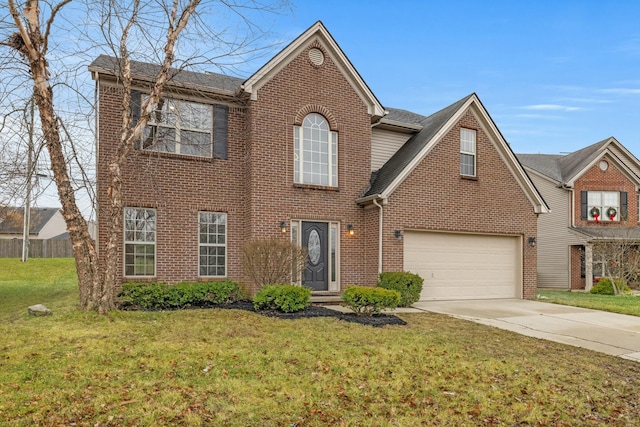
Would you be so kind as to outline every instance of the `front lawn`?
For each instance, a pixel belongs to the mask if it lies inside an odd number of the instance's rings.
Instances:
[[[407,326],[370,327],[329,318],[287,320],[272,318],[241,310],[206,309],[163,312],[114,312],[107,316],[77,311],[68,297],[76,291],[73,282],[50,287],[58,293],[37,301],[50,305],[55,314],[45,317],[27,316],[25,301],[20,301],[21,288],[25,300],[32,290],[26,285],[22,288],[0,276],[0,302],[9,294],[14,301],[11,315],[0,314],[0,418],[6,425],[147,426],[389,426],[540,426],[622,426],[637,425],[640,413],[640,365],[635,362],[528,337],[474,323],[430,313],[402,314]],[[17,313],[13,306],[25,307]]]
[[[546,302],[599,310],[612,312],[631,315],[640,316],[640,297],[599,295],[582,292],[540,290],[536,293]]]

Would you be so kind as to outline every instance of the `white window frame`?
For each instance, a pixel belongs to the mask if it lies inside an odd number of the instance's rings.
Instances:
[[[181,100],[170,98],[162,98],[151,115],[149,122],[143,131],[141,145],[143,149],[153,151],[207,158],[212,157],[213,147],[213,105]],[[192,145],[185,142],[187,131],[193,134],[208,135],[208,144],[193,145],[197,151],[195,153]],[[173,133],[174,137],[163,142],[161,135],[163,131],[169,134]],[[189,125],[186,115],[191,108],[192,112],[196,113],[191,119]],[[203,127],[195,126],[198,121],[206,126]],[[205,147],[201,153],[197,152],[201,146]],[[145,96],[142,101],[146,101],[149,96]]]
[[[616,214],[613,220],[615,222],[620,221],[620,192],[616,191],[587,191],[587,202],[588,220],[595,221],[595,218],[591,212],[594,207],[598,208],[600,212],[598,221],[610,222],[611,220],[606,213],[609,208],[612,207],[616,210]],[[613,198],[617,199],[616,200],[614,205]]]
[[[302,126],[294,126],[294,183],[332,187],[338,187],[338,133],[330,130],[328,122],[320,113],[310,113],[303,120]],[[326,161],[322,158],[326,156]]]
[[[129,207],[125,207],[123,211],[123,271],[125,277],[155,277],[157,269],[157,214],[156,209]],[[146,263],[152,258],[153,266],[153,273],[147,275],[148,271],[143,271],[143,274],[137,274],[137,269],[136,262],[143,262],[142,270],[146,269]],[[147,247],[153,245],[153,254],[149,253],[146,248],[142,251],[135,251],[143,246]],[[131,217],[136,210],[138,215]],[[132,254],[129,250],[133,250]]]
[[[329,284],[328,291],[332,292],[336,292],[340,291],[340,223],[338,222],[311,220],[302,220],[296,219],[291,221],[290,227],[291,233],[291,239],[294,244],[302,247],[302,222],[325,222],[329,224],[328,237],[328,251],[327,255],[328,275]],[[297,277],[293,277],[292,282],[298,285],[302,285],[302,272],[297,272]]]
[[[228,252],[227,247],[228,218],[227,213],[223,212],[199,211],[198,216],[198,277],[227,277]],[[224,264],[206,265],[202,263],[203,257],[220,257],[220,255],[202,254],[203,248],[223,248]],[[203,268],[212,268],[216,270],[216,274],[203,274]],[[215,219],[209,222],[209,218],[223,218],[223,223],[217,223]],[[224,226],[224,233],[218,233],[217,227]],[[216,226],[216,233],[211,233],[211,226]],[[224,270],[221,275],[217,273],[220,267]],[[207,222],[202,222],[205,216],[207,217]],[[205,238],[206,242],[203,242],[203,237]],[[203,230],[207,229],[203,235]]]
[[[464,128],[460,128],[460,174],[464,176],[471,176],[475,178],[476,174],[477,140],[475,130]],[[471,167],[465,160],[470,156],[473,162],[472,166],[473,170],[470,174],[465,168]]]

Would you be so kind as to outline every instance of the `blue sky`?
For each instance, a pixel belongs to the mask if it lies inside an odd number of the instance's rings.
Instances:
[[[287,44],[318,20],[322,21],[383,105],[429,115],[471,93],[476,93],[515,152],[554,154],[573,151],[611,136],[615,137],[635,155],[640,158],[640,133],[637,123],[640,117],[640,2],[634,1],[416,1],[376,1],[294,0],[291,13],[273,18],[273,34]]]
[[[470,1],[386,0],[292,0],[292,7],[278,15],[263,15],[258,24],[271,30],[269,38],[260,39],[258,46],[280,43],[266,56],[239,66],[244,74],[239,77],[248,77],[273,55],[318,20],[322,21],[383,105],[429,115],[474,92],[478,95],[505,138],[516,153],[543,153],[554,154],[571,152],[613,135],[636,156],[640,154],[640,1],[547,1]],[[58,206],[54,191],[49,191],[37,202],[41,206]],[[223,16],[210,23],[217,28],[228,24]]]

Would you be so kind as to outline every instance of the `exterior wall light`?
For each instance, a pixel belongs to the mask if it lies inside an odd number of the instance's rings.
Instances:
[[[402,240],[403,236],[403,234],[401,230],[394,230],[394,236],[395,236],[397,240]]]
[[[528,243],[531,247],[535,247],[536,245],[536,237],[529,237],[528,239]]]
[[[353,236],[355,233],[355,231],[352,224],[348,224],[347,227],[347,231],[350,236]]]
[[[286,222],[281,220],[279,226],[282,233],[286,233],[287,231]]]

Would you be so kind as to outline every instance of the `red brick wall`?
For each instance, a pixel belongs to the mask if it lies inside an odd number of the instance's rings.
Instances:
[[[363,209],[354,202],[367,187],[370,175],[371,118],[363,102],[342,74],[326,50],[323,66],[313,66],[309,61],[307,47],[257,92],[257,100],[251,102],[250,128],[252,145],[249,154],[250,169],[248,229],[251,238],[278,234],[277,224],[281,221],[302,220],[336,221],[340,223],[341,283],[343,288],[348,284],[372,284],[369,272],[370,258],[376,255],[363,250],[369,237]],[[293,128],[310,111],[323,114],[334,131],[338,131],[338,188],[327,188],[295,185],[293,171]],[[347,236],[346,224],[353,224],[355,236]]]
[[[537,235],[537,218],[532,205],[504,163],[497,150],[473,114],[468,111],[455,126],[434,147],[421,163],[391,196],[384,212],[384,271],[401,270],[403,266],[403,244],[394,237],[393,229],[406,229],[511,234],[522,236],[524,258],[523,263],[523,297],[534,298],[537,279],[537,250],[528,245],[526,238]],[[462,178],[460,174],[460,127],[476,129],[477,161],[477,179]]]
[[[585,289],[585,278],[581,276],[581,246],[570,246],[571,277],[571,281],[570,285],[571,289]]]
[[[229,113],[229,145],[228,160],[208,159],[151,152],[135,152],[122,168],[123,192],[123,203],[125,207],[144,207],[157,209],[157,237],[156,280],[172,283],[185,280],[199,280],[198,275],[198,211],[227,212],[227,241],[236,243],[227,246],[227,274],[230,279],[241,281],[241,273],[239,245],[243,240],[245,227],[244,208],[244,196],[245,158],[243,137],[246,133],[244,108],[232,107]],[[99,250],[102,257],[105,253],[107,205],[107,170],[109,159],[113,156],[118,140],[121,111],[119,90],[103,85],[100,90],[99,128],[98,197]],[[118,244],[120,281],[140,279],[122,277],[122,236]]]
[[[639,219],[637,194],[635,189],[635,185],[609,160],[609,166],[606,171],[602,171],[597,164],[588,169],[574,184],[574,207],[574,222],[576,226],[581,227],[587,226],[602,227],[633,227],[637,226]],[[626,191],[628,194],[628,216],[626,221],[622,220],[618,221],[601,221],[598,223],[591,221],[581,219],[581,191]],[[601,215],[606,215],[602,211]]]

